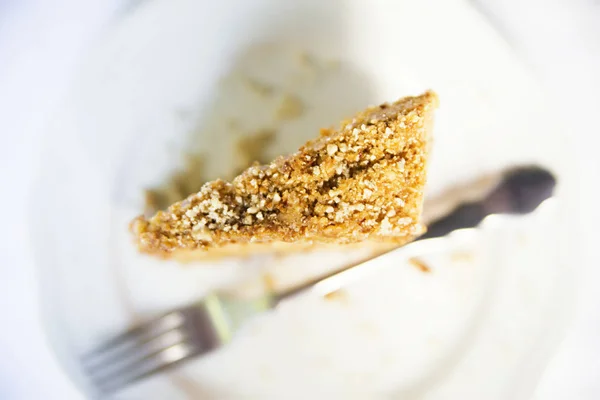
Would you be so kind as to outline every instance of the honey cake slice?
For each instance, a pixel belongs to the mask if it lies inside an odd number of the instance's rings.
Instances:
[[[293,154],[276,159],[268,165],[253,165],[229,182],[218,180],[208,182],[196,193],[149,218],[141,216],[132,221],[131,228],[140,252],[167,258],[173,257],[183,260],[245,255],[261,252],[297,251],[315,247],[330,246],[334,247],[383,243],[401,245],[412,240],[425,231],[421,217],[428,151],[434,111],[438,104],[436,93],[429,91],[419,96],[403,98],[395,102],[369,108],[342,123],[338,129],[322,129],[318,138],[310,141]]]

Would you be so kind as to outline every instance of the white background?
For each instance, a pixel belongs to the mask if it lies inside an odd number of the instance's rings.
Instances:
[[[0,235],[0,399],[75,399],[83,397],[73,389],[56,364],[45,342],[38,315],[34,268],[28,238],[28,207],[43,207],[43,199],[30,200],[28,194],[32,179],[38,167],[39,139],[45,124],[64,92],[85,46],[112,16],[135,2],[119,0],[0,0],[0,174],[3,191],[0,197],[3,227]],[[600,289],[600,252],[593,250],[598,249],[596,228],[600,220],[598,188],[600,164],[597,160],[600,131],[600,2],[596,0],[549,1],[535,0],[479,0],[479,7],[537,73],[548,89],[548,95],[566,119],[572,133],[579,141],[581,200],[581,227],[574,235],[583,242],[583,257],[573,257],[583,264],[578,286],[578,299],[571,329],[538,388],[538,399],[600,399]]]

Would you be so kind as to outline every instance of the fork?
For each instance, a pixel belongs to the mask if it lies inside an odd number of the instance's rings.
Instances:
[[[238,329],[251,318],[274,308],[282,301],[302,293],[311,291],[320,295],[327,295],[375,271],[375,259],[384,254],[380,253],[346,266],[342,269],[318,277],[281,292],[276,293],[263,285],[243,292],[223,290],[213,292],[191,305],[174,310],[160,317],[133,328],[109,340],[90,352],[82,356],[80,361],[84,371],[98,390],[105,395],[116,391],[138,380],[168,369],[187,360],[210,352],[230,342]],[[461,205],[445,217],[430,225],[427,233],[416,240],[442,237],[458,229],[474,228],[487,216],[493,214],[527,214],[552,195],[556,181],[552,174],[545,169],[530,166],[512,169],[504,173],[498,185],[482,200]]]

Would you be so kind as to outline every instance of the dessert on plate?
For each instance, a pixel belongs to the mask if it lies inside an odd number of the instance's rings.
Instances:
[[[339,129],[322,129],[318,138],[308,142],[295,153],[276,159],[268,165],[253,165],[229,182],[218,180],[206,183],[199,191],[148,218],[141,216],[132,221],[131,228],[140,251],[157,256],[187,260],[254,254],[259,252],[294,251],[317,247],[375,244],[402,245],[424,232],[421,217],[428,151],[434,110],[438,103],[436,94],[430,91],[419,96],[402,98],[396,102],[368,108],[340,124]]]

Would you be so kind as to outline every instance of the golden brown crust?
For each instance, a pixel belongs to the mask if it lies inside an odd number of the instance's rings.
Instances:
[[[269,165],[250,167],[230,183],[219,180],[206,183],[199,192],[148,219],[139,216],[131,225],[141,252],[168,257],[176,253],[193,251],[193,258],[211,257],[211,248],[216,254],[236,255],[244,245],[251,254],[253,246],[264,249],[268,243],[295,244],[302,249],[313,244],[350,244],[367,241],[401,244],[411,240],[424,230],[420,220],[426,174],[425,168],[433,111],[437,106],[437,96],[431,91],[420,96],[404,98],[394,103],[370,108],[343,122],[338,130],[323,129],[317,139],[310,141],[292,155],[278,158]]]

